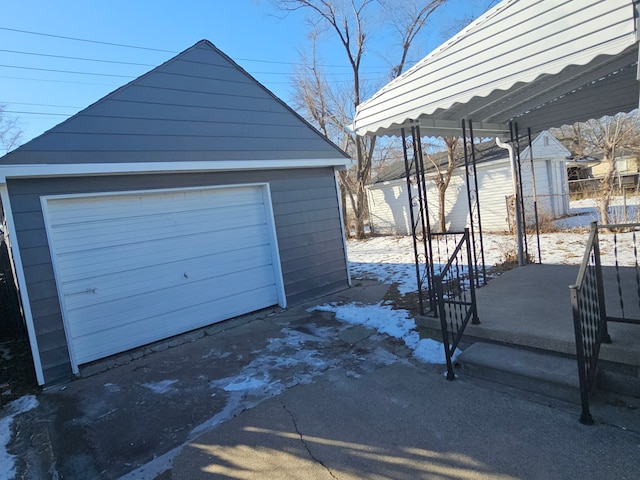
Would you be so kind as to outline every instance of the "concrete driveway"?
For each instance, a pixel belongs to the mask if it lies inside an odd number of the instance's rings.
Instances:
[[[15,437],[8,449],[17,456],[17,478],[116,479],[283,479],[520,478],[561,479],[640,478],[640,438],[638,431],[607,424],[585,427],[578,423],[578,407],[465,380],[447,382],[442,374],[445,367],[417,363],[403,343],[370,330],[337,322],[331,313],[307,312],[308,305],[285,310],[270,309],[232,320],[146,349],[115,369],[110,362],[91,366],[98,373],[49,390],[39,396],[39,407],[15,418]],[[316,303],[332,301],[376,303],[384,297],[388,288],[375,282],[362,282],[353,288]]]
[[[324,479],[328,480],[381,479],[575,479],[640,478],[640,436],[606,424],[587,428],[578,422],[575,411],[532,401],[517,394],[497,391],[462,381],[447,382],[437,369],[402,362],[398,362],[354,379],[334,370],[326,373],[311,384],[297,386],[188,443],[174,461],[171,480],[218,479]]]

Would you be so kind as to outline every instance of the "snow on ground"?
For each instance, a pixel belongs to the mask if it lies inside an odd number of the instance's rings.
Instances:
[[[328,311],[335,313],[337,319],[351,324],[362,325],[377,330],[377,331],[402,340],[413,352],[414,357],[426,363],[445,364],[444,348],[442,343],[429,339],[420,339],[415,320],[409,316],[409,312],[405,310],[394,310],[391,306],[380,303],[372,305],[353,303],[342,305],[333,303],[314,307],[310,310]]]
[[[414,260],[413,239],[409,236],[385,236],[369,238],[363,241],[349,240],[347,244],[352,278],[372,278],[388,284],[397,284],[400,295],[417,291],[417,286]],[[405,310],[394,310],[388,305],[362,305],[358,304],[336,305],[332,304],[319,306],[314,308],[334,312],[337,318],[345,322],[364,325],[403,340],[414,352],[415,357],[430,363],[444,363],[443,344],[427,339],[419,340],[415,322]],[[540,234],[539,250],[542,263],[576,265],[581,264],[589,234],[587,227],[597,217],[595,200],[589,199],[571,203],[570,222],[574,229]],[[636,241],[633,233],[625,233],[614,235],[600,230],[599,235],[602,265],[613,265],[617,258],[620,265],[633,266],[637,260],[635,252]],[[518,249],[514,235],[490,233],[483,233],[485,263],[488,268],[502,263],[509,257],[514,258]],[[527,240],[528,249],[535,262],[541,261],[538,257],[538,241],[534,235],[528,235]],[[640,208],[639,196],[627,200],[627,215],[636,215]],[[619,197],[612,200],[612,209],[619,209],[623,202]]]
[[[560,228],[565,229],[584,227],[588,226],[590,222],[599,221],[598,208],[598,198],[587,198],[585,199],[571,201],[570,206],[570,216],[566,218],[558,220],[554,223]],[[611,199],[609,208],[610,218],[614,223],[628,223],[640,221],[640,196],[636,195],[629,195],[626,199],[621,196],[616,196]]]
[[[29,395],[15,400],[7,405],[3,411],[0,420],[0,480],[9,480],[15,478],[15,457],[7,452],[6,448],[11,439],[11,427],[15,416],[28,411],[38,406],[38,402],[35,396]]]
[[[348,240],[347,245],[352,278],[369,278],[390,284],[397,284],[400,294],[417,291],[417,286],[414,261],[413,240],[410,236],[385,236],[370,238],[362,241]],[[587,199],[571,203],[571,217],[566,218],[577,228],[554,232],[540,233],[540,254],[542,263],[553,264],[580,265],[589,235],[588,227],[590,222],[597,217],[595,200]],[[634,250],[634,232],[616,234],[614,244],[614,235],[600,230],[599,235],[602,265],[614,265],[616,259],[615,252],[617,248],[617,259],[620,265],[633,266],[637,260]],[[490,267],[500,264],[509,256],[514,257],[517,251],[517,245],[514,235],[483,232],[485,264]],[[528,235],[527,240],[528,250],[534,261],[538,262],[538,244],[535,235]],[[640,210],[640,196],[627,199],[628,214],[632,213],[629,205]],[[619,196],[612,200],[613,209],[623,202]],[[640,239],[636,233],[636,242]]]

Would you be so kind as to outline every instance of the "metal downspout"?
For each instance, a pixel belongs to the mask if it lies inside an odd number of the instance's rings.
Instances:
[[[519,210],[519,192],[517,176],[517,169],[513,146],[507,143],[502,142],[500,138],[496,137],[496,144],[500,147],[508,150],[509,154],[513,186],[513,192],[516,210],[515,214],[516,222],[516,229],[518,248],[518,262],[519,266],[524,266],[523,247],[522,225],[522,221]]]

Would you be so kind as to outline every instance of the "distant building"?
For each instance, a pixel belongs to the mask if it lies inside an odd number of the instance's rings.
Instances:
[[[476,150],[480,211],[483,229],[487,231],[510,231],[514,222],[513,187],[510,163],[507,151],[498,147],[493,140],[476,145]],[[553,219],[569,214],[569,195],[566,160],[571,154],[554,136],[545,130],[532,141],[536,190],[539,214]],[[397,162],[382,170],[367,187],[372,233],[405,235],[411,232],[406,178],[404,162]],[[446,195],[446,227],[448,231],[460,231],[469,225],[469,217],[464,162],[462,158],[454,171]],[[427,172],[427,195],[431,226],[437,225],[438,211],[438,191],[433,178],[436,170],[433,163],[446,164],[447,158],[446,151],[425,157],[425,168]],[[529,213],[533,213],[533,187],[529,146],[521,154],[522,173],[525,207]]]

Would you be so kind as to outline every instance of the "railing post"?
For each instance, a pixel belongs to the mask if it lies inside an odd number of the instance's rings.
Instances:
[[[570,285],[570,289],[576,344],[576,355],[577,355],[581,402],[582,410],[580,418],[580,422],[586,425],[594,425],[593,419],[590,413],[589,404],[589,391],[590,387],[588,378],[587,365],[588,360],[585,355],[583,341],[582,323],[580,310],[578,290],[579,285]]]
[[[414,199],[412,192],[411,176],[412,172],[410,167],[415,164],[415,159],[413,159],[413,164],[409,156],[406,133],[404,127],[401,130],[405,168],[407,191],[409,204],[410,224],[414,250],[414,258],[416,275],[416,279],[418,290],[419,310],[421,315],[424,315],[424,310],[423,291],[421,282],[420,265],[419,252],[416,235],[415,224]]]
[[[599,244],[598,227],[597,222],[592,222],[591,227],[594,231],[594,239],[593,243],[596,274],[596,282],[597,286],[600,318],[600,327],[602,334],[601,341],[605,343],[613,343],[608,332],[607,315],[606,310],[604,286],[602,268],[600,256]]]
[[[440,319],[443,338],[443,343],[447,367],[447,374],[446,379],[451,381],[455,379],[451,357],[452,353],[450,347],[450,342],[447,321],[447,317],[445,307],[443,285],[443,278],[441,274],[436,274],[433,279],[433,284],[435,291],[438,310],[438,315]]]
[[[471,302],[472,314],[471,323],[475,325],[480,324],[477,312],[477,308],[475,290],[475,285],[474,280],[475,274],[474,267],[471,256],[469,233],[469,229],[465,228],[464,235],[466,240],[467,250],[467,259],[469,267],[469,279]]]

